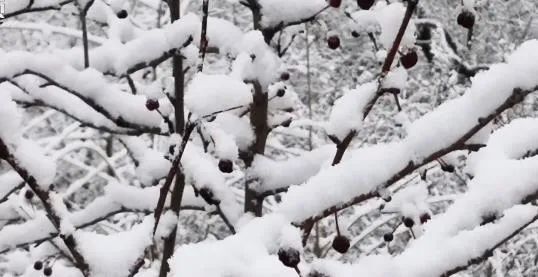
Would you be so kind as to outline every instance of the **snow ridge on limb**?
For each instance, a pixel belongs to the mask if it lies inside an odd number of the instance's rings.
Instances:
[[[507,59],[507,63],[493,65],[490,70],[477,74],[470,89],[465,95],[444,104],[411,124],[406,138],[399,142],[354,150],[351,154],[351,158],[342,164],[323,170],[303,185],[290,188],[278,209],[293,221],[299,223],[309,219],[316,220],[343,208],[375,196],[377,188],[389,186],[419,167],[455,150],[467,148],[466,143],[497,115],[523,100],[526,95],[533,92],[538,84],[538,54],[534,50],[538,45],[538,40],[532,40],[523,44]]]

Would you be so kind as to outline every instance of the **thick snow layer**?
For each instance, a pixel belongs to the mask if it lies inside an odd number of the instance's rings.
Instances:
[[[301,221],[317,214],[330,207],[340,205],[349,201],[355,197],[373,191],[405,167],[411,162],[420,164],[426,157],[455,143],[472,128],[477,125],[479,119],[485,117],[491,113],[511,96],[515,88],[529,89],[538,85],[538,53],[534,50],[538,45],[538,40],[532,40],[525,43],[509,56],[506,63],[495,65],[488,71],[477,74],[469,91],[461,97],[445,103],[411,124],[408,130],[408,135],[400,142],[388,144],[383,144],[351,151],[351,158],[336,166],[323,170],[304,184],[300,186],[291,187],[278,208],[280,212],[287,214],[292,221]]]
[[[361,85],[354,90],[349,90],[340,98],[335,101],[331,113],[326,129],[328,134],[336,136],[341,141],[351,132],[358,132],[362,126],[364,110],[366,106],[375,95],[376,94],[378,86],[375,81]]]
[[[381,33],[379,37],[379,40],[386,49],[390,49],[395,39],[403,20],[406,8],[404,6],[401,2],[396,2],[388,5],[383,1],[379,1],[374,8],[375,16],[381,27]],[[401,47],[410,47],[414,45],[415,41],[415,34],[416,28],[412,19],[408,25],[401,42]]]
[[[200,116],[209,115],[216,112],[239,106],[248,106],[252,101],[252,95],[250,87],[242,81],[226,75],[211,75],[200,73],[193,78],[188,87],[185,97],[185,104],[190,111]]]
[[[258,155],[255,158],[251,168],[250,168],[252,176],[262,180],[258,183],[261,187],[253,187],[262,192],[282,188],[291,185],[297,185],[302,183],[312,176],[316,174],[329,159],[334,155],[335,149],[335,145],[328,145],[317,148],[300,156],[281,161],[274,161],[264,156]]]
[[[152,231],[154,223],[153,215],[146,217],[142,223],[134,226],[128,231],[107,235],[98,234],[93,232],[76,231],[75,237],[79,243],[81,251],[90,267],[92,276],[101,277],[118,277],[128,275],[131,268],[135,263],[137,259],[141,258],[145,250],[152,242]]]
[[[481,149],[477,152],[471,154],[467,162],[466,171],[472,174],[475,174],[475,172],[482,162],[505,159],[517,159],[521,158],[527,154],[538,150],[538,141],[535,139],[538,135],[538,119],[533,118],[514,119],[512,122],[497,130],[491,135],[487,143],[487,146]]]
[[[114,85],[110,84],[101,73],[91,68],[81,71],[75,69],[54,56],[40,55],[23,52],[12,52],[1,55],[0,66],[0,78],[12,78],[18,74],[27,73],[29,70],[52,80],[88,104],[96,105],[105,110],[109,118],[118,121],[126,121],[130,123],[153,128],[162,126],[162,118],[156,113],[148,111],[145,106],[146,99],[144,96],[136,95],[120,90]]]
[[[0,93],[0,103],[2,103],[2,109],[0,109],[0,138],[7,144],[16,144],[20,139],[19,129],[21,124],[22,119],[22,115],[18,109],[16,104],[12,100],[10,94],[6,93]]]
[[[286,0],[259,0],[258,2],[261,7],[262,19],[262,25],[265,27],[273,27],[281,24],[287,24],[309,18],[316,14],[328,5],[325,0],[296,0],[292,1]]]
[[[155,181],[165,177],[171,166],[171,162],[164,158],[164,155],[158,151],[148,148],[143,140],[139,138],[123,136],[122,140],[127,146],[134,157],[138,161],[138,165],[136,171],[137,176],[142,184],[147,185],[152,185]]]
[[[245,117],[239,117],[233,114],[227,113],[220,113],[213,122],[219,126],[219,128],[234,138],[236,144],[240,150],[245,150],[251,145],[254,140],[254,133],[250,124],[250,121]]]
[[[196,277],[200,276],[211,277],[231,276],[244,277],[256,276],[269,277],[275,276],[290,277],[298,276],[294,270],[283,266],[276,254],[279,248],[292,248],[302,251],[300,236],[300,231],[289,224],[283,217],[276,215],[268,215],[263,218],[256,218],[239,230],[238,234],[220,241],[207,241],[195,244],[181,246],[171,259],[171,271],[173,276]]]
[[[235,200],[235,196],[231,188],[227,186],[222,172],[218,169],[216,160],[197,146],[193,144],[188,144],[181,160],[181,164],[183,167],[186,178],[192,182],[193,186],[199,190],[203,188],[209,189],[213,194],[216,199],[220,201],[220,206],[221,208],[232,224],[235,224],[239,218],[242,210],[240,204]]]

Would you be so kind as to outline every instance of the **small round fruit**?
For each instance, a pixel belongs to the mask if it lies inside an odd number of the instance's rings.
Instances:
[[[449,164],[443,164],[442,166],[441,164],[441,169],[446,172],[451,173],[453,173],[455,171],[455,167],[453,165]]]
[[[217,198],[216,200],[213,193],[209,188],[203,188],[199,190],[200,197],[201,196],[208,204],[212,205],[216,205],[220,204],[220,202]]]
[[[158,109],[160,106],[158,100],[149,98],[151,99],[147,99],[146,103],[146,107],[149,111],[153,111]]]
[[[367,10],[371,8],[375,2],[375,0],[357,0],[357,5],[362,9]]]
[[[36,261],[33,266],[34,269],[37,270],[41,270],[43,267],[43,262],[41,261]]]
[[[329,5],[334,8],[339,8],[342,2],[342,0],[329,0]]]
[[[285,249],[281,248],[280,250],[279,248],[278,255],[279,259],[285,266],[293,268],[297,267],[300,261],[300,254],[297,250],[290,248]]]
[[[26,190],[25,195],[24,195],[26,199],[30,200],[32,199],[34,195],[33,191],[29,190]]]
[[[418,56],[416,52],[417,51],[411,50],[404,55],[400,57],[400,61],[402,65],[405,69],[409,69],[416,65],[418,61]]]
[[[357,38],[361,35],[356,31],[354,29],[351,33],[352,37]]]
[[[45,267],[43,271],[43,274],[46,276],[51,276],[52,274],[52,268],[50,267]]]
[[[403,220],[404,225],[408,228],[412,228],[414,226],[414,222],[413,219],[409,218],[410,217],[405,217]]]
[[[459,25],[465,28],[469,29],[473,27],[475,22],[475,17],[473,13],[467,10],[464,10],[458,15],[457,20],[458,25]]]
[[[283,97],[285,95],[286,91],[285,89],[279,89],[276,94],[277,97]]]
[[[306,276],[309,277],[329,277],[329,276],[318,271],[312,271]]]
[[[128,12],[125,10],[123,9],[121,10],[116,14],[118,18],[123,19],[127,18],[128,16]]]
[[[280,78],[283,81],[287,81],[290,79],[290,75],[289,72],[282,72]]]
[[[233,163],[231,160],[225,159],[221,159],[218,164],[219,170],[224,173],[229,173],[233,172]]]
[[[385,242],[391,242],[394,238],[394,237],[393,233],[388,233],[384,234],[383,238]]]
[[[423,224],[430,220],[431,218],[430,214],[429,213],[425,213],[420,216],[420,220],[421,224]]]
[[[340,47],[340,40],[338,36],[336,35],[332,35],[327,38],[328,47],[333,50],[334,50]]]
[[[342,254],[347,252],[349,250],[350,246],[350,240],[346,237],[341,235],[337,235],[333,241],[332,246],[336,251]]]

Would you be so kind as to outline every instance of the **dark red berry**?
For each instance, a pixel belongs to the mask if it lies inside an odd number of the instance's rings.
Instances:
[[[285,95],[286,91],[285,89],[279,89],[276,94],[276,96],[281,97],[283,97]]]
[[[154,99],[147,99],[146,103],[146,107],[149,111],[153,111],[159,108],[160,106],[158,100]]]
[[[31,200],[32,199],[34,195],[33,191],[29,190],[26,190],[25,194],[25,198],[29,200]]]
[[[288,72],[285,72],[281,73],[280,79],[283,81],[286,81],[290,79],[290,74]]]
[[[341,235],[337,235],[333,241],[332,246],[337,252],[342,253],[342,254],[347,252],[349,250],[350,246],[350,240],[346,237]]]
[[[336,35],[331,35],[330,37],[329,35],[327,42],[330,49],[334,50],[340,47],[340,40],[338,36]]]
[[[212,205],[216,205],[220,204],[220,200],[216,199],[215,198],[213,192],[208,188],[203,188],[199,190],[200,197],[201,196],[208,204]]]
[[[51,276],[52,274],[52,268],[50,267],[45,267],[43,271],[43,274],[46,276]]]
[[[385,234],[384,234],[383,238],[385,242],[391,242],[394,238],[393,233],[387,233]]]
[[[475,17],[473,13],[467,10],[464,10],[458,15],[457,20],[458,25],[459,25],[465,28],[469,29],[473,27],[475,22]]]
[[[290,248],[285,249],[281,248],[280,250],[279,248],[278,255],[279,259],[285,266],[293,268],[297,267],[300,261],[300,254],[297,250]]]
[[[312,271],[306,276],[309,277],[329,277],[329,276],[318,271]]]
[[[329,5],[334,8],[339,8],[342,2],[342,0],[329,0]]]
[[[41,270],[43,268],[43,264],[42,261],[36,261],[33,266],[34,269],[37,270]]]
[[[357,0],[357,5],[362,9],[367,10],[371,8],[375,2],[375,0]]]
[[[414,226],[414,222],[413,219],[409,218],[410,217],[405,217],[403,220],[404,225],[408,228],[412,228]]]
[[[357,38],[361,35],[356,31],[352,31],[351,34],[354,38]]]
[[[128,14],[129,13],[125,10],[123,9],[121,10],[116,14],[118,18],[123,19],[127,18]]]
[[[290,118],[286,120],[281,123],[280,125],[287,128],[288,127],[291,125],[292,121],[292,119]]]
[[[233,172],[233,163],[231,160],[225,159],[221,159],[218,164],[219,170],[224,173],[229,173]]]
[[[431,218],[430,214],[429,213],[425,213],[420,216],[420,220],[421,224],[423,224],[430,220]]]
[[[453,173],[455,171],[455,167],[453,165],[449,164],[441,164],[441,169],[446,172],[451,173]]]
[[[400,61],[402,65],[405,69],[409,69],[416,65],[418,61],[418,56],[416,52],[417,51],[411,50],[404,55],[400,57]]]

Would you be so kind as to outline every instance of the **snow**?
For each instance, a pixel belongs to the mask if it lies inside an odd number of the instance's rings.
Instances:
[[[148,148],[142,139],[134,137],[129,137],[123,136],[122,140],[127,146],[136,160],[138,161],[138,165],[136,171],[137,176],[141,183],[147,186],[152,185],[154,182],[163,178],[167,175],[171,165],[170,161],[164,158],[163,154],[157,151]]]
[[[241,81],[226,75],[210,75],[202,73],[198,73],[193,79],[189,85],[185,97],[185,103],[190,111],[200,116],[209,115],[216,112],[239,106],[245,106],[252,102],[252,96],[250,87]]]
[[[250,169],[252,176],[261,180],[258,184],[260,186],[252,188],[261,192],[274,190],[292,185],[298,185],[304,182],[309,178],[319,172],[323,165],[327,165],[330,158],[334,155],[335,149],[334,145],[327,145],[315,149],[300,156],[281,161],[275,161],[261,155],[256,155],[252,165]]]
[[[311,17],[328,5],[324,0],[296,0],[292,1],[284,0],[259,0],[258,3],[261,6],[262,22],[263,27],[271,27],[276,26],[282,23],[287,24]]]
[[[147,216],[142,223],[135,225],[128,231],[107,235],[98,234],[93,232],[76,231],[75,237],[79,243],[81,251],[90,267],[92,276],[101,277],[109,277],[124,276],[128,275],[131,268],[144,252],[145,248],[149,246],[152,242],[152,232],[154,221],[153,216]]]
[[[369,101],[374,97],[377,91],[377,82],[371,82],[359,86],[355,89],[346,91],[344,95],[335,101],[332,110],[326,130],[329,135],[334,135],[341,141],[351,132],[355,132],[359,131],[363,121],[364,110]]]
[[[381,27],[381,33],[379,37],[380,42],[386,49],[390,49],[395,39],[403,20],[406,8],[404,6],[401,2],[392,3],[388,5],[382,1],[378,1],[374,8],[375,16]],[[413,46],[415,42],[415,34],[416,28],[412,19],[408,25],[401,42],[400,47],[404,48]]]
[[[290,247],[302,251],[299,230],[291,226],[283,217],[276,215],[269,215],[265,217],[253,219],[250,223],[240,229],[236,235],[220,241],[207,241],[196,244],[184,245],[179,247],[170,261],[172,275],[189,277],[202,276],[210,277],[231,276],[246,277],[255,275],[264,277],[277,276],[290,277],[297,276],[294,270],[283,266],[276,255],[280,247]]]
[[[288,216],[293,222],[299,222],[319,213],[330,207],[340,205],[350,201],[355,197],[372,191],[403,169],[411,162],[419,164],[430,155],[448,147],[455,143],[472,128],[478,124],[478,119],[487,116],[497,107],[504,103],[516,87],[528,88],[538,85],[538,81],[529,74],[538,74],[538,55],[532,48],[538,46],[538,40],[533,40],[525,43],[508,58],[507,63],[494,65],[490,70],[477,74],[469,91],[461,97],[446,102],[433,111],[425,115],[411,124],[408,130],[408,135],[402,141],[388,144],[380,144],[370,147],[350,151],[351,157],[339,165],[323,170],[300,186],[292,186],[284,196],[278,210]],[[335,176],[338,176],[338,186],[335,186]],[[505,80],[500,82],[495,80]]]
[[[7,144],[15,144],[19,141],[18,130],[21,124],[22,116],[18,109],[16,105],[12,100],[9,94],[3,93],[0,96],[0,103],[4,104],[0,110],[0,138]]]
[[[192,144],[188,144],[181,160],[181,165],[183,166],[186,179],[190,181],[195,188],[199,190],[203,188],[209,189],[213,194],[216,200],[220,201],[219,205],[230,221],[233,224],[239,219],[241,210],[240,204],[236,202],[235,197],[231,189],[227,186],[223,175],[217,167],[217,161],[210,155],[206,153],[196,145]]]
[[[244,117],[239,117],[229,113],[220,113],[213,122],[219,126],[219,128],[234,138],[236,144],[240,150],[246,150],[251,144],[254,139],[254,133],[248,119]]]

